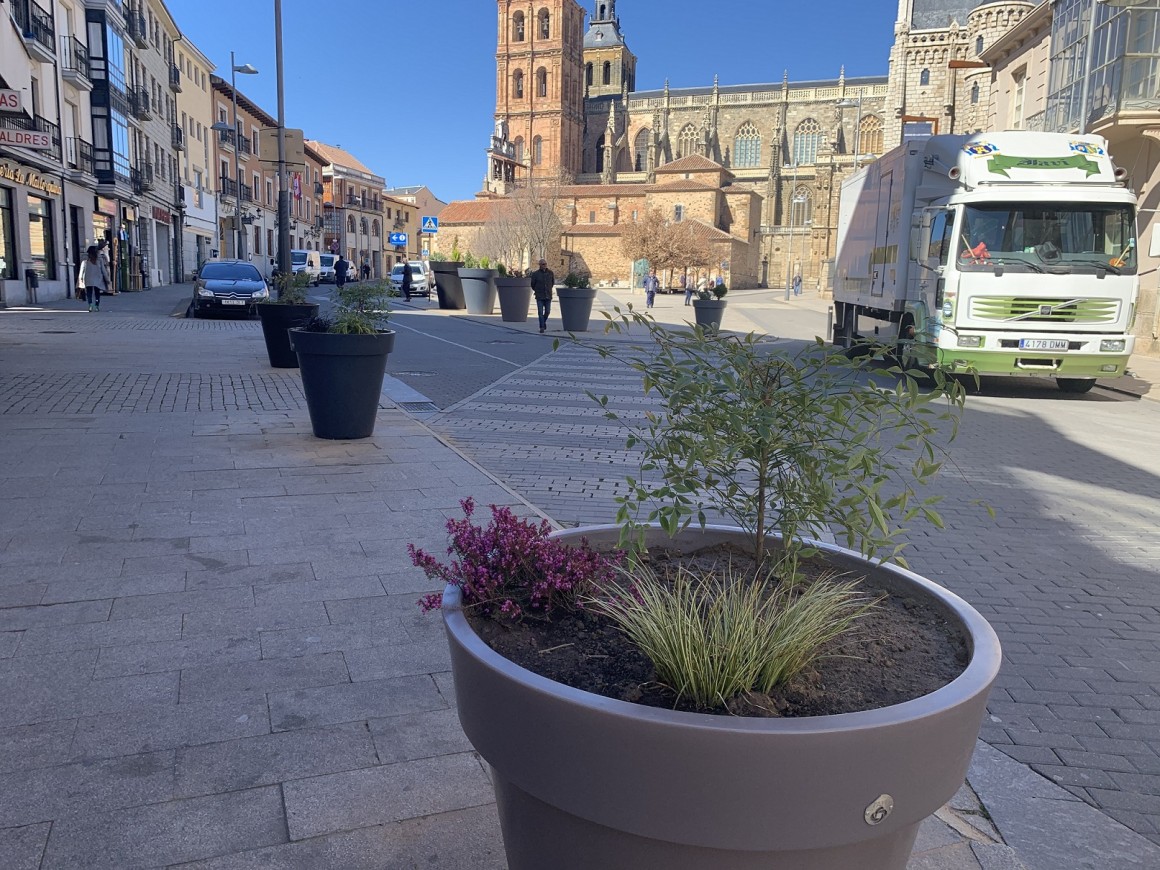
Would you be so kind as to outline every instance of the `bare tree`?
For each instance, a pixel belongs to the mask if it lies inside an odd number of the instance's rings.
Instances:
[[[695,225],[688,221],[670,221],[659,209],[653,208],[645,212],[642,220],[627,224],[622,240],[622,253],[632,261],[648,260],[651,268],[659,271],[701,267],[710,263],[711,251],[709,243],[698,236]]]
[[[479,243],[482,252],[514,268],[524,268],[541,257],[556,260],[559,253],[559,242],[563,226],[559,213],[566,189],[573,179],[562,169],[552,173],[536,176],[523,181],[509,197],[494,204],[491,217],[483,229]]]

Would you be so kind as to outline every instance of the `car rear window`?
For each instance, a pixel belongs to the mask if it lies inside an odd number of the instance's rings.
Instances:
[[[249,264],[240,263],[236,264],[214,263],[208,263],[201,269],[200,276],[205,279],[228,280],[261,280],[261,275],[255,267]]]
[[[292,252],[292,263],[296,265],[304,265],[307,261],[307,257],[306,253]]]
[[[321,266],[326,267],[333,267],[336,259],[335,255],[322,255],[320,259]]]

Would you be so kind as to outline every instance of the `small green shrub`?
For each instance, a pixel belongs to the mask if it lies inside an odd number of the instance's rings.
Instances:
[[[301,304],[307,302],[307,290],[311,281],[310,276],[304,272],[296,274],[279,273],[273,277],[272,282],[276,290],[275,302],[285,304]]]
[[[720,707],[743,693],[767,693],[795,676],[821,656],[824,645],[847,632],[874,604],[858,591],[856,582],[838,582],[832,573],[795,588],[771,575],[756,580],[729,567],[697,572],[682,567],[671,582],[665,582],[642,565],[621,572],[622,580],[604,586],[599,593],[582,599],[585,608],[610,618],[653,663],[659,679],[679,696],[703,708]]]
[[[569,272],[565,277],[564,281],[564,285],[571,288],[591,288],[591,278],[590,274],[586,273]]]
[[[389,298],[396,295],[389,282],[379,281],[366,281],[355,283],[349,283],[337,291],[338,307],[330,321],[329,332],[344,334],[372,335],[386,328],[390,313]]]

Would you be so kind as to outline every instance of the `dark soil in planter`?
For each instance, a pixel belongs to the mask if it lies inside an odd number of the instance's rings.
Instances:
[[[963,634],[932,601],[893,594],[870,578],[861,582],[861,590],[879,602],[852,631],[826,648],[826,656],[771,694],[733,698],[727,706],[704,711],[678,699],[673,691],[659,683],[651,663],[611,621],[580,609],[550,622],[529,619],[519,625],[470,614],[471,625],[484,641],[499,654],[525,668],[559,683],[619,700],[685,711],[760,717],[802,717],[863,711],[901,703],[933,692],[955,679],[965,668],[970,654]],[[652,565],[658,576],[678,565],[705,567],[730,559],[737,569],[747,557],[721,547],[689,556],[654,554]],[[829,569],[818,561],[805,568],[811,580]]]

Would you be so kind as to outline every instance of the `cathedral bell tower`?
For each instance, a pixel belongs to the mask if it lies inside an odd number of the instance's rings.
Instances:
[[[576,0],[498,0],[498,37],[495,130],[488,153],[489,166],[485,189],[494,194],[506,194],[514,184],[530,176],[551,175],[561,170],[574,177],[581,169],[584,116],[583,70],[583,9]]]
[[[597,0],[593,16],[584,38],[584,73],[587,96],[592,97],[623,94],[635,91],[637,59],[628,48],[620,28],[620,22],[616,12],[616,0]]]

